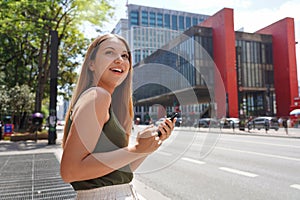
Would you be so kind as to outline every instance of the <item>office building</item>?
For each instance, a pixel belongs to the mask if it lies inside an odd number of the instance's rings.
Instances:
[[[133,65],[139,62],[162,46],[168,42],[173,39],[185,30],[192,26],[200,23],[210,16],[205,15],[185,12],[166,9],[149,7],[139,5],[129,4],[127,7],[127,11],[128,19],[121,19],[116,26],[112,32],[123,36],[127,39],[130,45],[132,53],[133,59]]]
[[[186,31],[143,60],[142,64],[153,63],[157,62],[162,63],[177,71],[186,79],[196,95],[196,101],[185,101],[185,105],[179,102],[178,97],[183,96],[188,96],[184,88],[180,88],[171,91],[164,87],[160,87],[156,84],[144,86],[135,92],[136,105],[143,106],[148,106],[160,104],[174,111],[179,108],[183,116],[187,118],[199,117],[204,110],[204,108],[200,106],[208,103],[210,111],[209,115],[220,118],[225,116],[230,117],[246,117],[264,115],[283,117],[289,116],[290,111],[294,105],[294,99],[299,96],[298,91],[297,68],[296,64],[294,19],[290,18],[285,18],[265,27],[253,33],[247,33],[238,31],[234,31],[233,14],[233,9],[224,8],[204,21]],[[215,67],[207,62],[207,58],[201,56],[203,51],[194,43],[190,43],[190,40],[199,42],[201,46],[213,60]],[[197,73],[197,69],[209,69],[212,68],[207,72],[203,70]],[[172,84],[178,84],[178,80],[170,80],[165,81],[174,81]],[[144,78],[151,75],[148,71]],[[210,93],[211,86],[213,89]]]

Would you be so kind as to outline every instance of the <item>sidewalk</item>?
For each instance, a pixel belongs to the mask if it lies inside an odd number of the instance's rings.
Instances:
[[[48,140],[28,141],[24,141],[14,142],[3,140],[0,141],[0,200],[31,199],[74,199],[75,193],[73,189],[70,185],[63,182],[60,175],[60,160],[62,151],[61,148],[61,138],[58,138],[56,145],[48,145]]]
[[[60,175],[60,162],[62,154],[61,142],[62,138],[62,131],[58,131],[57,136],[56,145],[48,145],[48,140],[28,141],[24,141],[14,142],[3,140],[0,141],[0,200],[39,199],[43,200],[46,199],[59,199],[63,200],[68,199],[74,199],[75,195],[75,192],[70,184],[63,182]],[[153,199],[168,200],[158,192],[154,190],[142,183],[134,179],[133,184],[141,200],[149,199]]]

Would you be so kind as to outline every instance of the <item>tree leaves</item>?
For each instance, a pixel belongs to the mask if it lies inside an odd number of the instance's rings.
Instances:
[[[69,77],[76,77],[76,69],[80,64],[77,58],[83,58],[89,42],[80,30],[79,25],[87,21],[99,26],[105,21],[112,16],[113,7],[105,0],[92,0],[88,1],[76,0],[8,0],[0,2],[0,70],[5,74],[4,81],[6,86],[11,87],[17,84],[21,85],[26,83],[34,92],[38,87],[38,85],[43,85],[42,90],[47,91],[49,74],[50,58],[50,30],[54,30],[58,31],[59,37],[59,75],[66,75],[70,78],[61,77],[59,84],[61,88],[67,88],[63,85],[72,85],[75,80]],[[63,73],[65,71],[69,73]]]
[[[69,97],[77,76],[77,70],[80,65],[90,41],[85,38],[79,27],[82,24],[86,21],[101,27],[103,23],[113,15],[113,9],[108,0],[91,0],[87,1],[79,0],[5,0],[0,2],[0,85],[3,85],[7,88],[12,88],[18,85],[27,85],[31,92],[35,92],[35,111],[40,111],[42,106],[43,99],[49,97],[50,49],[50,31],[55,29],[58,33],[59,45],[58,68],[58,82],[59,92],[69,99]]]
[[[7,88],[3,86],[1,87],[0,88],[0,112],[5,114],[18,115],[25,112],[31,112],[34,105],[34,93],[31,92],[29,86],[27,85],[23,85],[19,86],[17,83],[17,85],[11,88]]]

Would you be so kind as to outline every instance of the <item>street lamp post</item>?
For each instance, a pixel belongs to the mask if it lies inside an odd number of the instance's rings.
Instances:
[[[57,94],[57,82],[58,62],[58,35],[57,31],[52,31],[51,29],[50,33],[51,37],[51,50],[50,71],[50,93],[49,118],[48,142],[49,145],[56,144],[56,139],[57,137],[56,130],[57,112],[56,114]]]

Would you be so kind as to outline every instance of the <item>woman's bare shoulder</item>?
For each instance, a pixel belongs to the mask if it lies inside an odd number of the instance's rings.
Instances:
[[[86,98],[91,101],[95,100],[99,101],[100,99],[103,103],[103,101],[109,101],[111,100],[111,96],[109,92],[103,88],[99,87],[93,87],[87,90],[83,93],[82,98]]]
[[[93,87],[91,88],[90,88],[83,93],[82,94],[78,100],[74,108],[76,111],[76,108],[83,107],[91,106],[94,107],[94,106],[99,107],[99,106],[104,107],[109,107],[111,102],[111,96],[109,92],[103,88],[99,87]]]

